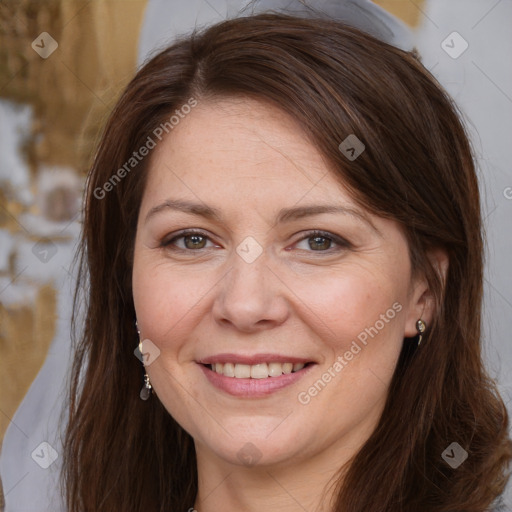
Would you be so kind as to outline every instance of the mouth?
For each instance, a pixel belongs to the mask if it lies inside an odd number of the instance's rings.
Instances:
[[[210,383],[218,389],[233,396],[248,398],[264,397],[295,383],[311,370],[318,363],[302,359],[269,355],[264,355],[247,357],[225,354],[197,362],[200,368]]]
[[[275,362],[264,362],[251,365],[247,364],[225,362],[227,363],[215,363],[204,365],[209,369],[220,375],[233,378],[242,379],[259,379],[274,378],[298,372],[308,365],[314,363],[297,363],[287,362],[283,363]]]

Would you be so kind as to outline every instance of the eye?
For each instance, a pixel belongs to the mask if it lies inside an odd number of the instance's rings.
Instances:
[[[332,250],[339,250],[350,247],[350,243],[342,238],[329,232],[319,231],[314,231],[309,233],[296,244],[297,248],[302,250],[320,252],[332,252]]]
[[[197,231],[185,231],[162,241],[162,246],[170,249],[187,250],[198,250],[213,247],[219,247],[213,243],[205,233]]]

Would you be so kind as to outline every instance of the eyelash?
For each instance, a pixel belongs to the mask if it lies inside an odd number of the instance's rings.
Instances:
[[[343,238],[326,231],[318,230],[312,230],[293,244],[295,245],[310,238],[319,237],[325,238],[331,240],[332,243],[336,244],[339,248],[334,248],[330,247],[329,249],[316,251],[312,250],[306,252],[317,253],[330,254],[333,252],[351,248],[352,244]],[[180,247],[172,246],[176,241],[191,235],[196,235],[204,237],[211,242],[210,237],[203,231],[190,229],[183,231],[175,235],[171,238],[162,240],[161,247],[174,251],[185,252],[198,252],[204,249],[208,249],[209,248],[193,249],[184,249]]]
[[[341,237],[329,232],[320,230],[312,230],[305,235],[294,243],[294,245],[310,238],[318,237],[325,238],[329,240],[338,246],[337,248],[330,248],[324,251],[318,251],[310,250],[306,252],[319,253],[330,253],[339,251],[345,249],[345,250],[350,248],[353,246],[347,240]]]
[[[175,235],[169,239],[162,239],[161,247],[177,251],[188,252],[202,250],[200,249],[184,249],[177,247],[171,247],[173,243],[180,239],[184,238],[188,236],[195,235],[201,236],[211,241],[209,236],[205,233],[199,230],[185,230]]]

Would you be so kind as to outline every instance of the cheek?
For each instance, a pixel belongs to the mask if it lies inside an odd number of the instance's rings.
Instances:
[[[297,279],[292,288],[308,310],[310,318],[309,323],[316,325],[317,332],[324,334],[336,348],[342,349],[362,333],[361,338],[364,338],[364,333],[376,325],[379,331],[389,331],[392,324],[399,330],[400,322],[396,322],[405,298],[405,284],[395,276],[354,265],[339,271],[327,272],[323,275],[318,275],[313,279]]]
[[[315,281],[315,286],[297,290],[297,295],[305,298],[304,315],[308,315],[307,323],[321,338],[320,346],[330,353],[322,367],[323,373],[303,383],[298,400],[311,413],[311,417],[324,414],[326,409],[343,411],[344,415],[333,422],[333,431],[355,424],[368,415],[379,412],[387,393],[403,342],[404,317],[403,313],[406,294],[405,280],[388,274],[352,268],[345,272]]]
[[[190,323],[195,314],[208,299],[214,285],[215,281],[210,282],[208,273],[189,270],[181,268],[179,272],[166,262],[156,264],[141,257],[135,260],[133,275],[133,296],[139,327],[143,336],[150,339],[159,346],[168,346],[171,340],[178,341],[182,332]]]
[[[328,355],[324,364],[324,383],[329,382],[328,390],[317,397],[316,393],[323,388],[323,383],[307,382],[302,389],[320,408],[335,405],[357,417],[368,412],[375,404],[382,401],[392,377],[403,342],[404,318],[403,313],[407,290],[405,278],[390,272],[379,271],[377,267],[370,268],[359,265],[351,265],[338,272],[314,281],[314,286],[302,284],[302,288],[297,290],[297,295],[304,298],[306,321],[320,339],[319,346]]]

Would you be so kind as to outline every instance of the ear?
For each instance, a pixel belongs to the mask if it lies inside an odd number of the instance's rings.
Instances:
[[[435,300],[426,278],[425,275],[421,274],[412,280],[404,334],[405,337],[415,337],[418,333],[416,326],[417,320],[422,319],[429,328],[435,313]],[[427,256],[443,284],[446,282],[449,263],[449,259],[447,253],[441,249],[433,249],[428,252]]]

